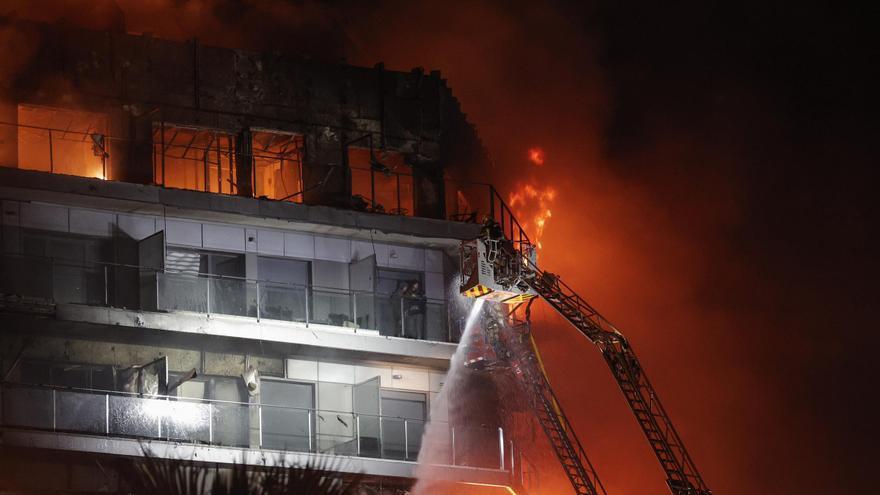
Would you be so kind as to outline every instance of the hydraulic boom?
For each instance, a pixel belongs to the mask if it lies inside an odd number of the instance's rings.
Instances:
[[[462,246],[462,292],[468,296],[506,303],[518,303],[538,296],[546,301],[600,350],[667,478],[667,484],[673,495],[711,495],[666,412],[627,339],[609,322],[554,274],[543,271],[537,266],[534,247],[502,201],[500,222],[488,220],[480,238]],[[577,493],[595,493],[597,482],[591,466],[567,467],[575,461],[580,462],[581,455],[566,454],[564,444],[557,453]],[[549,416],[549,405],[556,403],[545,376],[537,377],[534,370],[524,370],[531,386],[546,389],[538,391]],[[552,431],[556,426],[542,419],[539,413],[539,419],[549,436],[566,434]],[[583,453],[575,437],[568,445]],[[557,406],[555,424],[565,419]]]

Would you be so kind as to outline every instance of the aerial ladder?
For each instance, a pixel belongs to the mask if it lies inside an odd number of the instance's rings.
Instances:
[[[667,478],[666,482],[672,495],[712,495],[668,416],[629,342],[612,324],[557,276],[538,268],[535,247],[500,197],[493,197],[491,213],[485,222],[479,238],[462,244],[462,294],[471,297],[516,306],[526,303],[527,320],[530,300],[540,296],[600,350],[615,379]],[[532,340],[530,347],[509,344],[511,355],[536,401],[536,415],[577,494],[591,495],[606,493],[559,405],[537,357],[537,351]]]

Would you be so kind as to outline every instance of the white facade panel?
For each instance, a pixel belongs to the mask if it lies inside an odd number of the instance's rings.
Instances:
[[[20,203],[20,223],[21,227],[45,230],[67,232],[69,231],[69,222],[68,209],[64,207],[52,205],[27,203]]]
[[[349,364],[345,364],[325,362],[318,362],[318,380],[321,382],[329,382],[349,384],[355,383],[355,367]]]
[[[392,379],[392,366],[355,366],[355,383],[362,383],[377,376],[380,376],[380,386],[385,387],[390,386]]]
[[[166,242],[169,244],[190,246],[197,247],[202,247],[202,225],[199,223],[166,219],[165,224]]]
[[[345,263],[318,260],[312,262],[313,271],[312,276],[312,282],[315,287],[320,288],[349,289],[349,265]]]
[[[434,272],[443,273],[443,254],[441,251],[432,249],[425,249],[425,270],[429,272]]]
[[[315,259],[331,261],[335,261],[348,263],[351,259],[351,249],[350,240],[330,237],[315,236]]]
[[[351,254],[350,259],[353,261],[357,261],[373,255],[374,253],[373,245],[370,241],[352,240],[351,243]]]
[[[16,201],[10,201],[2,201],[2,218],[0,218],[0,224],[8,226],[18,226],[20,222],[20,203]]]
[[[259,254],[281,256],[285,255],[285,244],[284,233],[279,231],[263,230],[257,230],[257,250]]]
[[[318,365],[317,361],[293,359],[287,359],[287,378],[291,379],[313,381],[318,381]]]
[[[117,225],[120,233],[135,240],[139,241],[155,233],[156,231],[156,225],[155,218],[151,217],[130,215],[117,215]]]
[[[383,384],[383,386],[390,388],[410,390],[425,391],[429,391],[429,373],[426,371],[409,368],[394,367],[392,371],[392,382],[388,385]]]
[[[257,229],[245,229],[245,234],[246,252],[258,252],[258,248]]]
[[[245,229],[241,227],[236,227],[211,224],[203,224],[202,230],[203,234],[202,247],[209,249],[214,249],[224,251],[234,251],[241,252],[245,251]]]
[[[391,246],[389,253],[389,262],[391,267],[412,270],[423,271],[425,266],[424,251],[422,248],[418,248],[403,246]]]
[[[77,209],[70,209],[69,214],[69,228],[71,233],[108,237],[113,235],[113,229],[115,222],[115,217],[112,213]]]
[[[291,257],[311,259],[315,258],[315,239],[313,235],[300,233],[284,233],[284,255]]]
[[[426,272],[425,275],[425,294],[427,298],[436,299],[443,299],[445,294],[444,277],[442,273]]]
[[[381,267],[390,267],[390,251],[391,247],[387,244],[375,243],[374,245],[376,256],[377,265]]]

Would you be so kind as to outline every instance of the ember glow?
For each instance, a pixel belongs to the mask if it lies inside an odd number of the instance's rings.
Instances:
[[[529,149],[528,154],[529,160],[535,165],[540,166],[544,165],[544,161],[545,157],[543,149],[538,147],[534,147]]]

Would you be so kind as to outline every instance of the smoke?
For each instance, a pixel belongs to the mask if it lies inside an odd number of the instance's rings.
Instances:
[[[496,164],[484,173],[503,190],[513,190],[516,181],[532,174],[557,191],[552,218],[546,223],[541,263],[580,291],[630,338],[700,469],[715,492],[819,493],[864,491],[877,427],[861,397],[873,382],[868,351],[876,348],[873,278],[878,274],[872,149],[867,148],[873,78],[866,77],[866,16],[801,5],[780,10],[771,4],[722,6],[693,2],[638,9],[612,1],[574,7],[552,2],[387,3],[328,7],[319,2],[170,1],[118,2],[128,30],[176,38],[200,37],[205,43],[299,52],[331,60],[341,50],[350,62],[368,66],[383,60],[390,69],[440,68],[489,149]],[[545,307],[535,307],[535,334],[561,401],[610,493],[666,493],[662,474],[595,349]],[[55,2],[56,7],[38,9],[56,20],[71,19],[85,2]],[[546,162],[538,171],[527,155],[534,146],[546,152]],[[28,2],[6,2],[4,10],[34,11]],[[2,66],[15,71],[28,46]]]

